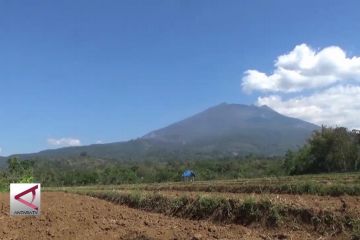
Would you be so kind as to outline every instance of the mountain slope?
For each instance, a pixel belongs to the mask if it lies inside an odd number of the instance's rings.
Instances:
[[[3,166],[7,166],[6,165],[7,158],[3,157],[0,156],[0,168],[5,167]]]
[[[276,154],[303,145],[305,141],[318,126],[298,119],[287,117],[278,113],[266,106],[261,107],[236,104],[226,104],[224,103],[208,109],[196,115],[161,129],[151,132],[141,139],[154,140],[169,143],[175,143],[204,150],[209,149],[218,151],[233,152],[238,154],[245,153],[270,154]]]
[[[250,153],[264,155],[277,155],[282,154],[289,149],[294,149],[304,144],[306,140],[318,126],[298,119],[287,117],[278,113],[266,106],[257,107],[238,104],[226,104],[224,103],[208,109],[191,117],[166,127],[149,133],[141,138],[132,141],[106,144],[100,144],[78,147],[74,147],[43,151],[35,154],[25,155],[21,156],[25,158],[62,158],[77,157],[84,154],[93,157],[120,160],[129,160],[133,161],[144,160],[157,160],[187,157],[193,154],[205,154],[210,155],[214,154],[227,155],[245,155]]]

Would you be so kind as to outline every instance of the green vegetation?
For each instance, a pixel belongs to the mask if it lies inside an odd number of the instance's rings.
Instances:
[[[175,182],[157,183],[135,184],[109,185],[98,185],[78,187],[75,189],[100,190],[104,190],[157,191],[169,191],[192,192],[208,192],[231,193],[252,193],[263,194],[267,193],[284,194],[306,194],[326,196],[339,196],[343,195],[360,196],[360,185],[358,180],[360,175],[360,173],[337,173],[335,174],[321,174],[311,175],[289,176],[276,177],[256,178],[248,178],[233,180],[200,181],[190,182]],[[49,190],[56,190],[60,188],[46,188]],[[66,187],[60,189],[72,189],[72,187]]]
[[[265,192],[299,194],[303,193],[336,196],[344,194],[353,195],[360,195],[359,187],[360,177],[352,179],[352,183],[346,182],[336,182],[336,184],[322,184],[325,182],[313,181],[305,178],[301,181],[293,182],[289,181],[277,182],[277,178],[289,175],[316,173],[343,172],[360,171],[360,134],[348,131],[344,128],[330,128],[322,127],[321,130],[315,132],[306,145],[296,152],[289,151],[284,157],[258,157],[253,155],[241,156],[223,156],[219,153],[213,152],[212,156],[199,154],[187,155],[187,160],[177,159],[175,153],[166,161],[159,151],[159,160],[154,159],[150,161],[120,161],[91,158],[85,151],[75,158],[67,158],[51,161],[44,159],[20,160],[16,158],[9,158],[7,168],[0,172],[0,189],[6,190],[9,182],[40,182],[45,186],[76,186],[99,185],[110,185],[150,183],[175,182],[181,181],[181,174],[186,169],[192,169],[196,175],[196,181],[242,179],[272,177],[273,184],[266,184],[253,182],[243,185],[236,182],[230,185],[212,184],[191,186],[200,191],[215,191],[242,192],[246,193],[250,192],[261,193]],[[174,190],[186,190],[186,185],[173,186]],[[155,188],[149,184],[150,189]]]
[[[195,171],[197,181],[202,180],[249,178],[265,176],[274,176],[283,175],[282,169],[282,160],[279,158],[257,158],[251,155],[244,157],[223,158],[207,160],[196,159],[192,161],[169,161],[161,162],[157,161],[135,162],[130,162],[103,161],[85,156],[79,157],[79,160],[67,159],[56,161],[48,161],[40,159],[28,161],[11,158],[8,163],[12,162],[24,164],[29,163],[29,171],[25,173],[19,168],[14,169],[10,165],[2,172],[3,176],[1,179],[8,178],[7,182],[11,181],[15,182],[26,181],[26,179],[20,179],[13,174],[18,171],[17,175],[25,177],[33,177],[34,181],[40,182],[45,186],[70,186],[91,185],[102,184],[100,185],[119,184],[148,183],[158,182],[181,181],[181,175],[184,170],[189,168]]]
[[[344,128],[343,127],[331,128],[322,127],[320,131],[315,131],[313,135],[303,147],[297,152],[288,151],[285,157],[284,166],[288,174],[294,175],[295,174],[315,173],[328,172],[339,172],[360,171],[360,134],[352,131],[351,132]]]
[[[247,226],[254,223],[269,227],[274,227],[284,225],[288,225],[292,223],[297,224],[301,223],[310,226],[320,233],[330,232],[335,230],[339,232],[347,231],[355,237],[358,233],[358,219],[346,214],[340,215],[326,211],[315,211],[311,209],[304,208],[300,208],[296,206],[276,204],[269,200],[265,199],[256,200],[250,197],[243,200],[228,198],[222,198],[214,196],[202,196],[201,194],[194,197],[188,196],[173,197],[156,193],[151,193],[109,191],[93,191],[84,189],[81,191],[71,191],[82,194],[106,200],[114,203],[126,205],[130,207],[152,212],[162,213],[167,215],[199,220],[200,219],[208,219],[216,222],[235,223]]]
[[[0,171],[0,191],[8,191],[10,182],[11,183],[29,183],[34,182],[33,171],[34,165],[34,161],[31,161],[19,160],[15,158],[12,158],[8,160],[8,167],[7,171]]]

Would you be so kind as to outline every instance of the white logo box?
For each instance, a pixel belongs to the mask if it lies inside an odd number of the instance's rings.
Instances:
[[[40,183],[25,183],[27,184],[19,183],[11,183],[10,186],[10,216],[36,216],[40,215],[41,191],[41,187]]]

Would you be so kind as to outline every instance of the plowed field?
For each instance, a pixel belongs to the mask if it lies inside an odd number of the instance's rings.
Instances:
[[[300,226],[295,228],[284,227],[268,228],[261,226],[244,226],[237,224],[229,224],[215,223],[204,220],[197,221],[168,216],[161,214],[148,212],[136,209],[83,195],[59,192],[42,192],[41,217],[9,217],[9,195],[5,193],[0,194],[1,213],[0,218],[0,239],[89,239],[159,239],[279,239],[351,239],[351,236],[345,234],[323,235]],[[346,199],[355,207],[359,198]],[[338,202],[336,208],[340,206]]]

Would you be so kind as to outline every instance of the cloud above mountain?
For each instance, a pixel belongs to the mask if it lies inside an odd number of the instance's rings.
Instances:
[[[299,92],[308,89],[316,89],[330,86],[336,83],[342,83],[352,81],[360,83],[360,57],[349,57],[344,50],[336,46],[327,47],[321,50],[317,51],[305,44],[301,44],[296,46],[292,51],[286,54],[278,56],[275,62],[273,73],[269,75],[260,71],[252,69],[245,71],[242,81],[242,89],[247,92],[257,91],[268,92]]]
[[[71,138],[61,138],[57,139],[53,138],[49,138],[48,140],[47,138],[47,143],[52,146],[62,147],[71,146],[79,146],[81,145],[81,141],[79,139]]]
[[[278,56],[275,61],[275,68],[272,74],[268,75],[257,70],[246,70],[242,79],[242,90],[248,93],[255,92],[260,92],[256,105],[266,105],[285,115],[303,119],[320,125],[323,124],[330,126],[345,126],[349,128],[360,128],[360,125],[357,120],[360,119],[360,57],[355,56],[349,57],[343,49],[337,46],[330,46],[317,51],[305,44],[301,44],[296,46],[292,51],[286,54]]]
[[[317,92],[309,96],[300,96],[284,100],[278,95],[274,95],[263,97],[259,97],[257,101],[257,105],[268,105],[282,114],[306,120],[320,125],[322,124],[334,126],[336,125],[341,126],[346,126],[350,128],[355,128],[360,129],[360,124],[358,120],[360,117],[360,86],[347,85],[349,86],[336,86],[325,90]]]

